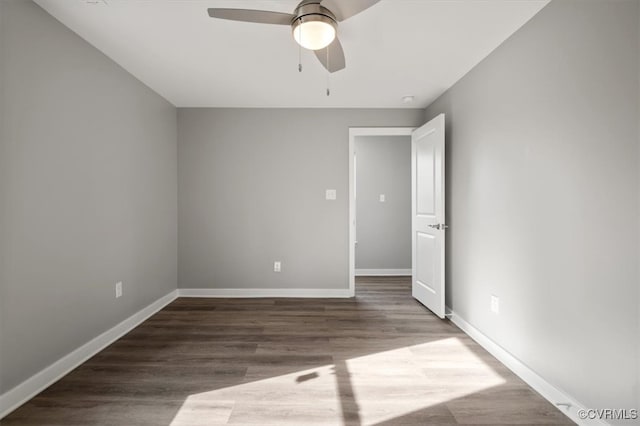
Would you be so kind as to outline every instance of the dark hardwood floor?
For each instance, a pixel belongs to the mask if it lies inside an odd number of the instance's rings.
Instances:
[[[214,425],[219,424],[286,425],[376,425],[529,424],[564,425],[572,422],[452,324],[436,318],[410,296],[409,278],[358,278],[356,299],[208,299],[180,298],[1,421],[1,425]]]

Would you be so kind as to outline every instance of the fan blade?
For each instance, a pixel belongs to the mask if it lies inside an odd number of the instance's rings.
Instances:
[[[347,19],[373,6],[381,0],[350,0],[346,1],[342,0],[322,0],[321,4],[332,12],[340,22]]]
[[[315,51],[316,56],[325,68],[331,73],[342,70],[346,67],[346,62],[343,48],[338,38],[336,38],[328,47]]]
[[[283,13],[267,11],[240,9],[214,8],[208,8],[209,17],[229,20],[259,23],[283,25],[290,25],[295,17],[294,15]]]

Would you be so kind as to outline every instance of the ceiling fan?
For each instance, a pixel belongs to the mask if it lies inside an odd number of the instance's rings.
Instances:
[[[315,55],[326,69],[331,73],[344,69],[346,64],[343,48],[337,36],[338,23],[343,21],[365,10],[379,2],[381,0],[302,0],[296,7],[292,14],[269,11],[241,9],[217,8],[208,8],[209,17],[229,20],[290,26],[295,40],[301,47],[315,51]]]

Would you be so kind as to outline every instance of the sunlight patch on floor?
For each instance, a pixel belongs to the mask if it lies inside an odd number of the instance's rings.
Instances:
[[[359,409],[360,425],[372,425],[485,390],[505,383],[505,379],[483,360],[467,348],[465,344],[457,338],[449,338],[431,342],[368,355],[347,360],[346,364],[353,393]]]
[[[208,410],[230,401],[232,407],[226,412],[226,417],[210,417],[200,424],[225,424],[232,414],[241,423],[260,423],[269,418],[285,418],[288,424],[309,424],[320,423],[341,424],[342,418],[338,395],[335,384],[334,365],[326,365],[315,368],[277,375],[281,367],[262,367],[248,368],[246,383],[189,396],[178,411],[170,426],[182,426],[194,424],[198,417],[198,410],[204,416],[210,415]]]
[[[371,425],[431,407],[503,384],[506,380],[491,367],[494,360],[486,354],[479,356],[472,352],[460,338],[447,338],[361,356],[350,356],[347,349],[343,358],[336,356],[334,364],[289,373],[284,366],[262,366],[250,367],[242,384],[191,395],[183,402],[170,426],[223,424],[227,422],[252,423],[265,423],[269,419],[279,419],[278,423],[297,424],[343,424],[347,419],[352,424]]]

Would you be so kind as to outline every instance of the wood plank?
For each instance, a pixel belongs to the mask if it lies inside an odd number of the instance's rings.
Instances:
[[[27,403],[3,420],[1,425],[164,425],[168,426],[234,424],[287,425],[338,425],[573,424],[567,418],[456,327],[434,316],[410,296],[410,277],[358,277],[355,299],[226,299],[180,298]]]

